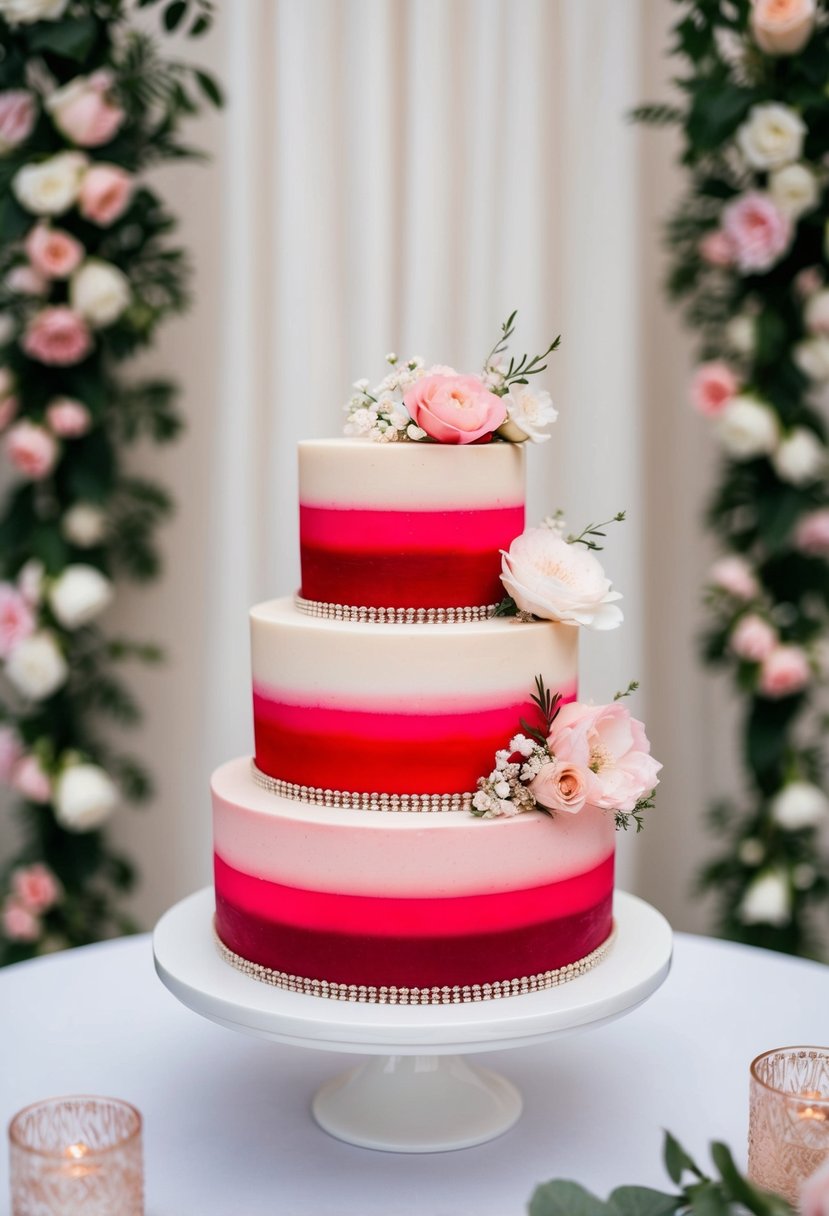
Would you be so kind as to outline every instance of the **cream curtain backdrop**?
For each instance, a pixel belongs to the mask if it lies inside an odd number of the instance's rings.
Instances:
[[[182,52],[208,58],[227,86],[229,109],[192,133],[214,153],[212,166],[167,172],[164,188],[181,215],[197,268],[197,308],[169,331],[151,364],[176,370],[185,384],[189,435],[154,465],[175,489],[180,513],[165,535],[168,575],[162,585],[122,599],[115,623],[163,640],[173,659],[163,671],[135,677],[149,714],[138,743],[159,777],[159,793],[148,814],[122,815],[114,829],[139,860],[145,879],[135,905],[145,923],[210,877],[209,773],[221,760],[251,751],[247,610],[257,600],[291,592],[298,583],[295,447],[300,438],[340,433],[343,401],[354,378],[379,374],[388,349],[474,369],[510,309],[519,307],[519,346],[534,350],[560,331],[564,338],[545,378],[561,413],[551,443],[528,451],[530,520],[561,506],[575,525],[628,509],[629,523],[614,528],[605,554],[608,571],[624,594],[625,625],[610,635],[582,635],[582,695],[601,699],[638,676],[644,685],[635,707],[645,719],[666,776],[645,837],[621,841],[621,882],[655,900],[680,927],[703,924],[687,889],[695,857],[702,856],[701,811],[728,758],[691,645],[703,562],[696,519],[709,456],[684,403],[686,346],[658,296],[657,220],[675,187],[668,140],[636,131],[623,117],[634,103],[665,89],[666,0],[244,0],[224,4],[213,40]]]

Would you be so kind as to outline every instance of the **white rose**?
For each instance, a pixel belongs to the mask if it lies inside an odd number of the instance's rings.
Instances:
[[[746,120],[737,131],[736,141],[748,164],[757,169],[777,169],[800,159],[806,128],[798,113],[789,107],[778,103],[764,103],[752,107]]]
[[[87,624],[110,604],[113,594],[111,582],[94,566],[79,563],[67,566],[53,584],[49,592],[49,603],[56,618],[65,629],[73,630]]]
[[[108,262],[90,258],[73,274],[70,283],[70,306],[94,326],[104,327],[116,321],[130,303],[131,293],[128,277],[120,270]]]
[[[727,323],[725,333],[727,343],[734,352],[749,357],[754,351],[756,336],[756,324],[754,318],[746,314],[738,314]]]
[[[52,695],[65,681],[68,675],[68,666],[54,634],[48,630],[40,630],[24,640],[14,649],[6,664],[5,673],[9,680],[21,694],[34,700],[42,700]]]
[[[537,443],[547,441],[551,436],[542,429],[554,424],[558,416],[558,411],[554,408],[549,394],[545,391],[535,392],[527,385],[512,385],[504,401],[507,411],[507,421],[498,428],[497,433],[507,440],[520,443],[528,439]]]
[[[799,427],[793,429],[771,456],[772,463],[780,479],[794,485],[804,485],[816,481],[826,469],[826,448],[811,430]]]
[[[829,799],[819,787],[804,781],[793,781],[788,784],[771,800],[770,807],[771,817],[777,825],[785,830],[795,831],[816,826],[825,818],[829,809]]]
[[[798,367],[809,379],[820,382],[829,380],[829,337],[821,335],[816,335],[799,343],[794,347],[793,354],[794,361]]]
[[[791,913],[791,893],[788,881],[779,871],[769,870],[758,875],[748,888],[738,909],[739,918],[745,924],[765,924],[780,926],[787,924]]]
[[[57,20],[62,16],[68,4],[68,0],[0,0],[0,13],[10,25],[29,24],[42,20]]]
[[[813,209],[819,198],[818,184],[814,173],[803,163],[788,165],[770,174],[769,181],[769,192],[778,209],[795,220],[805,213]]]
[[[811,333],[829,336],[829,290],[822,288],[809,297],[804,307],[804,319],[806,327]]]
[[[530,528],[512,542],[508,553],[503,551],[501,580],[507,593],[514,599],[519,609],[545,619],[587,626],[599,630],[613,629],[621,623],[623,616],[615,602],[621,598],[620,593],[612,591],[601,565],[591,552],[575,544],[569,544],[549,528]]]
[[[12,180],[12,190],[19,203],[29,212],[39,215],[59,215],[71,208],[78,196],[87,159],[81,152],[61,152],[39,163],[27,164],[18,171]]]
[[[56,819],[67,831],[82,832],[96,829],[108,818],[120,801],[118,789],[105,771],[97,765],[86,763],[70,765],[59,775],[55,783],[53,798]]]
[[[65,512],[61,520],[61,532],[68,541],[80,548],[90,548],[100,543],[106,534],[107,520],[105,512],[92,504],[80,502],[74,505]]]
[[[777,445],[779,434],[779,426],[776,414],[769,406],[749,396],[737,395],[730,400],[714,423],[716,432],[726,452],[736,459],[747,459],[771,453]]]

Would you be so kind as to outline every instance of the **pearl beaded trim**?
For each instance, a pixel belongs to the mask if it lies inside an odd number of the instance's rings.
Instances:
[[[293,599],[298,610],[313,617],[351,622],[399,624],[458,623],[486,620],[494,616],[498,604],[466,607],[406,608],[355,606],[309,600],[297,594]]]
[[[262,772],[252,759],[251,770],[253,779],[257,785],[270,792],[289,799],[321,806],[361,810],[411,812],[435,812],[471,811],[473,793],[452,793],[400,794],[341,791],[296,784],[272,777]]]
[[[616,932],[615,926],[606,941],[583,958],[560,968],[530,976],[481,984],[422,988],[394,986],[352,985],[292,975],[251,962],[233,952],[219,938],[214,925],[214,936],[217,948],[224,961],[243,973],[263,983],[289,991],[350,1002],[397,1005],[458,1004],[507,997],[545,990],[562,985],[584,974],[604,959],[612,946]]]

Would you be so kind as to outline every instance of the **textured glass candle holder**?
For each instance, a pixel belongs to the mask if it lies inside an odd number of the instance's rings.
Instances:
[[[776,1048],[757,1057],[751,1064],[748,1177],[757,1185],[781,1195],[796,1206],[802,1182],[829,1158],[829,1048],[799,1047]]]
[[[136,1108],[121,1100],[88,1096],[75,1096],[49,1099],[27,1107],[14,1116],[9,1127],[12,1216],[143,1216],[142,1119]]]

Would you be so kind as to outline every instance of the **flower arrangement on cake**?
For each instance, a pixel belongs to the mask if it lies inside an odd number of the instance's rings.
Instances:
[[[181,121],[198,112],[201,98],[220,103],[219,87],[206,72],[161,57],[153,38],[128,26],[128,0],[0,0],[0,428],[3,454],[14,479],[0,511],[0,781],[20,802],[20,844],[0,873],[0,962],[11,962],[133,928],[118,902],[134,881],[133,866],[107,840],[103,826],[120,802],[147,796],[151,778],[103,726],[135,724],[140,710],[116,669],[125,660],[158,661],[158,647],[105,635],[98,623],[116,595],[118,576],[152,579],[160,567],[153,532],[172,504],[164,488],[125,469],[124,452],[136,440],[169,441],[181,430],[176,384],[164,379],[124,382],[115,365],[151,344],[162,321],[189,303],[186,253],[168,241],[176,220],[140,174],[151,165],[196,154],[179,140]],[[209,0],[168,0],[161,7],[164,28],[198,36],[211,27]]]
[[[747,786],[739,799],[723,799],[712,808],[712,826],[724,839],[722,851],[701,873],[701,887],[717,895],[721,930],[727,937],[803,955],[821,950],[816,915],[829,898],[829,861],[820,836],[829,816],[826,788],[825,719],[820,702],[826,683],[829,634],[829,464],[824,405],[829,372],[829,198],[826,169],[829,152],[829,100],[826,89],[829,25],[815,0],[746,0],[730,5],[681,0],[673,52],[683,60],[680,104],[643,106],[634,115],[645,122],[678,126],[688,185],[666,230],[672,263],[667,287],[672,298],[686,301],[687,322],[699,333],[700,362],[690,385],[691,403],[711,427],[724,455],[706,518],[723,552],[706,579],[710,618],[702,651],[708,664],[728,672],[743,706],[741,751]]]

